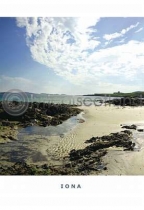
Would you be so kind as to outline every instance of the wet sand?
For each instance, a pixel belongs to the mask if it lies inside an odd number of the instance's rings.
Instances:
[[[4,151],[6,151],[6,156],[3,156],[2,161],[5,164],[10,164],[11,160],[15,162],[20,160],[24,160],[28,163],[40,164],[49,163],[56,165],[61,164],[64,156],[65,158],[72,149],[82,149],[86,147],[85,141],[90,139],[92,137],[107,135],[113,132],[118,132],[122,130],[120,124],[133,124],[144,123],[144,107],[118,107],[111,105],[105,106],[86,106],[78,107],[84,110],[84,114],[82,115],[85,120],[83,123],[79,123],[75,126],[71,128],[68,132],[64,134],[60,134],[53,136],[44,135],[40,134],[30,135],[24,135],[22,140],[20,139],[17,141],[3,145],[5,146]],[[144,149],[133,151],[135,152],[124,151],[120,148],[109,148],[107,155],[103,158],[108,170],[104,171],[101,171],[100,175],[140,175],[144,174]],[[144,137],[143,133],[139,133],[139,138],[136,140],[141,149],[144,145],[143,141]],[[14,145],[17,144],[17,147]]]
[[[54,154],[58,157],[63,157],[68,155],[69,151],[73,149],[81,149],[87,146],[84,142],[94,136],[99,136],[108,135],[113,132],[117,132],[122,130],[119,124],[136,124],[140,123],[140,124],[144,122],[144,107],[117,107],[112,105],[110,106],[103,106],[97,107],[93,106],[87,107],[83,107],[85,115],[84,113],[85,122],[80,124],[73,130],[66,134],[63,138],[56,136],[48,138],[53,141],[49,141],[50,146],[49,153]],[[144,174],[144,150],[137,151],[131,152],[127,151],[123,151],[123,149],[119,148],[110,148],[107,155],[103,158],[107,166],[108,170],[100,172],[103,175],[127,175]],[[143,136],[141,136],[139,141],[142,147],[143,143]]]
[[[72,149],[81,149],[85,147],[86,145],[84,142],[94,136],[99,136],[108,135],[113,132],[117,132],[122,130],[120,126],[120,124],[134,123],[142,122],[142,119],[144,119],[144,107],[133,108],[129,107],[126,108],[110,106],[101,106],[99,107],[92,106],[88,107],[81,107],[84,111],[85,114],[82,116],[86,119],[84,123],[77,124],[79,125],[74,129],[70,131],[62,138],[58,136],[53,136],[49,137],[53,145],[50,149],[54,152],[56,152],[61,156],[65,156]],[[56,143],[58,144],[54,145],[54,142]]]

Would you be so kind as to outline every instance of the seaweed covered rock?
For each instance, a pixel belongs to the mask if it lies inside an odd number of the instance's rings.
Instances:
[[[132,135],[132,132],[128,130],[126,130],[122,132],[112,133],[110,135],[106,135],[101,137],[93,137],[89,140],[88,140],[84,143],[92,143],[83,149],[76,150],[74,149],[70,151],[69,156],[68,164],[66,166],[67,168],[71,168],[71,170],[79,171],[80,174],[86,174],[84,175],[90,174],[91,171],[107,170],[107,168],[103,163],[102,158],[105,154],[106,156],[107,151],[106,149],[110,147],[123,147],[125,151],[126,150],[130,150],[132,151],[134,149],[135,143],[133,143],[131,139]]]
[[[122,125],[122,128],[128,129],[132,129],[136,130],[137,126],[133,124],[131,125]]]
[[[10,126],[14,123],[11,122],[17,122],[17,124],[23,127],[35,125],[44,126],[55,125],[53,126],[61,124],[62,122],[68,119],[72,116],[75,116],[81,112],[82,110],[77,107],[71,105],[63,104],[42,103],[33,102],[35,103],[29,103],[29,105],[26,111],[26,112],[19,116],[14,116],[10,115],[3,110],[2,106],[1,105],[0,111],[0,121],[2,126]]]

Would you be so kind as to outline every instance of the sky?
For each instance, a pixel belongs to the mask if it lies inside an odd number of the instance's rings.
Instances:
[[[14,89],[19,89],[22,91],[37,93],[66,94],[74,95],[78,94],[111,93],[119,91],[121,92],[144,91],[144,17],[38,17],[32,18],[22,17],[12,18],[0,18],[0,92],[7,91]]]

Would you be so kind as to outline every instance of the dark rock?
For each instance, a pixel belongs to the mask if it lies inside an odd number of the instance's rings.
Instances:
[[[10,126],[11,124],[8,120],[6,121],[2,121],[1,124],[2,122],[2,126]]]
[[[12,140],[18,140],[16,138],[12,136],[8,136],[9,139]]]
[[[66,104],[58,104],[46,103],[42,103],[32,102],[34,103],[29,103],[29,106],[25,113],[21,116],[13,116],[9,115],[2,109],[0,109],[0,113],[1,125],[4,126],[11,126],[11,122],[13,121],[17,121],[18,123],[16,124],[20,124],[23,127],[36,125],[43,126],[45,127],[50,125],[55,126],[60,124],[64,121],[68,119],[72,116],[75,116],[84,110],[82,110],[74,106]],[[0,103],[0,107],[2,107],[1,101]]]
[[[144,105],[144,99],[143,99],[136,97],[131,97],[127,96],[129,97],[123,97],[118,99],[108,100],[107,99],[106,103],[113,104],[117,106],[140,106]]]
[[[132,134],[131,131],[127,130],[125,130],[120,132],[123,132],[129,135],[130,136]]]
[[[135,125],[124,125],[126,126],[122,126],[122,128],[131,129],[135,129],[136,131],[137,126]]]
[[[64,165],[66,166],[64,167],[68,167],[68,168],[72,166],[71,162],[68,163]]]
[[[99,137],[93,137],[90,139],[85,141],[85,143],[92,143],[99,139]]]
[[[137,131],[142,132],[144,131],[144,129],[137,129]]]
[[[134,150],[135,142],[134,144],[131,140],[132,132],[128,130],[124,130],[123,132],[111,133],[110,135],[99,137],[93,137],[89,140],[86,141],[86,143],[91,143],[91,144],[83,149],[75,150],[75,149],[70,151],[69,155],[69,159],[71,162],[71,164],[66,166],[69,168],[73,164],[72,170],[78,171],[78,174],[89,174],[91,170],[98,171],[103,170],[107,170],[107,167],[102,164],[102,158],[107,152],[107,148],[115,146],[116,147],[123,147],[125,151],[126,150],[132,151]]]
[[[7,135],[1,135],[1,137],[5,139],[6,137],[7,139]]]
[[[43,170],[44,169],[49,169],[49,166],[46,164],[45,164],[41,166]]]

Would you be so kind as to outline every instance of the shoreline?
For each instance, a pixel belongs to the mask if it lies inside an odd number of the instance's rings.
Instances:
[[[32,164],[39,166],[44,164],[61,165],[61,167],[65,160],[62,158],[67,158],[71,150],[80,150],[84,149],[88,146],[85,142],[93,137],[102,137],[105,135],[110,135],[110,133],[119,132],[123,130],[120,125],[123,124],[128,124],[143,123],[142,118],[144,115],[144,107],[119,107],[113,105],[109,106],[92,106],[88,107],[84,106],[79,106],[78,108],[83,110],[84,114],[84,123],[78,123],[75,127],[70,130],[66,134],[57,136],[46,136],[34,135],[28,136],[30,142],[31,148],[28,147],[31,151],[37,151],[36,155],[30,153],[32,156],[27,157],[27,163],[31,165]],[[123,149],[119,147],[110,147],[105,150],[109,151],[102,157],[102,160],[107,169],[108,170],[93,171],[88,175],[131,175],[138,174],[136,175],[144,174],[144,167],[142,168],[143,163],[144,151],[143,149],[139,151],[123,151]],[[26,149],[26,147],[22,148]]]
[[[73,116],[76,116],[82,112],[84,110],[80,110],[77,106],[62,104],[57,104],[39,103],[35,103],[37,102],[25,104],[24,109],[25,107],[25,112],[23,113],[22,107],[18,104],[14,104],[18,102],[16,102],[3,105],[5,106],[4,108],[1,102],[0,103],[0,132],[1,130],[0,137],[0,143],[7,143],[12,141],[10,140],[17,140],[18,129],[23,128],[25,128],[33,126],[39,126],[44,127],[60,125],[61,124],[65,121]],[[7,111],[4,110],[6,109]]]
[[[61,142],[60,137],[51,137],[52,142],[56,141],[60,143],[53,145],[53,152],[57,153],[59,157],[63,157],[68,155],[69,151],[73,149],[84,149],[86,146],[85,141],[93,137],[99,136],[100,137],[115,132],[119,132],[123,130],[120,125],[123,124],[135,124],[142,123],[142,116],[144,116],[144,107],[117,107],[113,106],[107,107],[89,107],[82,107],[85,113],[84,117],[86,122],[77,126],[74,130],[69,132]],[[137,159],[140,159],[143,155],[144,150],[136,151],[125,151],[121,148],[110,148],[106,150],[109,152],[102,158],[107,167],[107,170],[101,170],[98,175],[125,175],[144,174],[144,170],[140,169],[142,164],[142,160],[138,163]],[[135,161],[136,165],[132,171],[131,167],[133,166],[132,161]],[[95,173],[90,174],[94,175]]]
[[[85,122],[81,124],[78,124],[74,130],[68,132],[63,140],[64,141],[66,140],[71,141],[72,138],[74,138],[75,144],[75,149],[82,149],[85,144],[84,142],[92,137],[99,136],[108,135],[113,132],[118,132],[123,130],[120,126],[120,124],[132,124],[140,122],[142,122],[141,115],[137,114],[138,111],[143,112],[144,115],[144,106],[141,110],[141,108],[128,108],[130,107],[125,108],[125,110],[122,108],[117,109],[119,108],[113,106],[109,108],[110,107],[97,107],[93,106],[89,107],[84,107],[83,105],[82,110],[83,108],[85,115],[84,113]],[[51,136],[50,139],[54,140],[57,139],[61,139],[57,136]],[[135,111],[136,115],[132,117],[132,113]],[[121,113],[124,112],[126,113]]]

